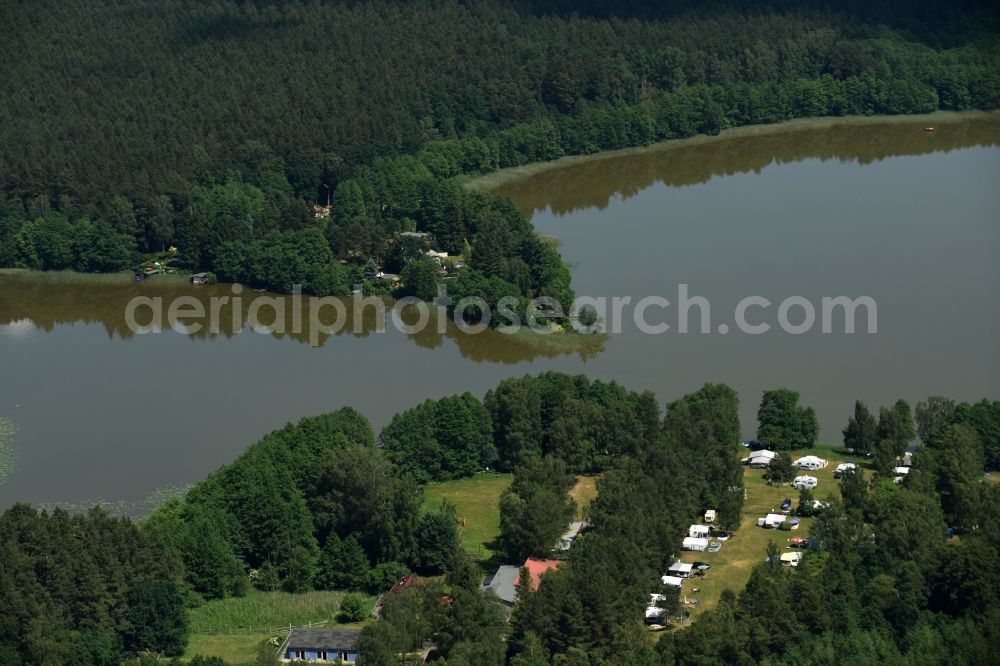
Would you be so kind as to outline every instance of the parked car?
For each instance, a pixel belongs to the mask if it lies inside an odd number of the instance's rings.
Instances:
[[[785,498],[782,503],[781,506],[781,510],[783,511],[787,511],[791,509],[792,504],[792,500],[789,498]]]

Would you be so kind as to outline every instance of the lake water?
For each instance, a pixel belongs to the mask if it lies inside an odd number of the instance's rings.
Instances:
[[[629,304],[621,332],[569,354],[498,334],[466,335],[454,329],[409,336],[391,327],[376,333],[371,324],[312,343],[304,336],[258,334],[224,325],[218,335],[130,334],[124,323],[124,306],[133,296],[226,295],[229,286],[47,284],[0,276],[0,415],[16,422],[15,468],[0,489],[0,507],[16,501],[84,503],[118,499],[134,508],[156,490],[198,480],[274,428],[302,417],[353,404],[380,427],[395,413],[425,399],[469,390],[479,396],[503,378],[552,369],[616,380],[635,390],[652,389],[664,403],[710,382],[725,382],[739,391],[745,434],[754,435],[756,407],[763,389],[785,386],[801,391],[803,403],[816,407],[824,441],[836,442],[857,398],[876,405],[942,394],[964,400],[1000,397],[1000,117],[946,120],[931,134],[918,122],[854,124],[734,137],[578,163],[500,187],[530,213],[539,231],[557,238],[579,294],[595,297],[665,297],[672,305],[647,309],[649,323],[670,323],[670,331],[655,336],[637,330]],[[791,296],[809,300],[820,318],[822,297],[871,297],[877,305],[877,334],[868,334],[865,314],[859,315],[855,334],[844,334],[841,320],[825,335],[820,324],[798,336],[780,330],[777,305]],[[680,284],[710,303],[710,333],[678,333],[678,289]],[[740,333],[734,315],[737,303],[749,295],[767,298],[772,306],[747,310],[748,321],[772,325],[764,335]],[[700,329],[699,308],[691,309],[691,331]],[[802,321],[802,307],[789,311],[792,324]]]

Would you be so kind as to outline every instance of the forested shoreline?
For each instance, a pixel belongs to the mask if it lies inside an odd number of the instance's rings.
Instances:
[[[0,516],[0,657],[5,664],[148,664],[183,652],[188,639],[188,608],[258,590],[336,590],[350,593],[352,618],[357,612],[357,594],[382,594],[411,571],[426,577],[425,583],[386,597],[380,620],[369,623],[360,636],[361,664],[389,664],[430,644],[441,663],[478,665],[579,664],[827,663],[830,656],[852,650],[859,663],[990,663],[1000,607],[999,484],[983,478],[983,469],[1000,465],[1000,402],[959,403],[935,396],[911,409],[903,400],[878,410],[877,418],[859,401],[844,428],[844,446],[872,460],[873,476],[845,473],[840,492],[815,518],[799,568],[778,567],[776,549],[754,567],[745,590],[731,589],[689,628],[669,631],[654,643],[643,626],[641,611],[679,549],[680,539],[708,506],[718,508],[720,529],[738,528],[745,489],[736,392],[712,383],[663,407],[654,396],[580,376],[546,373],[503,381],[480,399],[468,393],[429,401],[400,414],[376,436],[366,418],[351,408],[307,418],[268,434],[239,457],[138,523],[94,509],[78,515],[17,505]],[[489,466],[513,473],[513,482],[499,498],[500,532],[495,548],[505,562],[548,556],[576,509],[568,492],[579,472],[600,473],[597,497],[585,512],[589,526],[535,592],[523,587],[509,620],[496,600],[479,589],[483,571],[461,545],[455,509],[446,502],[434,509],[422,507],[425,484],[431,480],[472,478]],[[766,391],[760,404],[758,436],[780,452],[816,446],[815,419],[793,390]],[[902,484],[893,478],[897,457],[918,433],[923,444]],[[259,664],[273,664],[274,646],[263,645]]]
[[[356,283],[377,294],[392,290],[376,273],[402,273],[404,287],[396,293],[431,298],[446,271],[453,300],[475,295],[494,305],[504,295],[526,300],[549,295],[566,308],[572,300],[569,273],[555,250],[539,240],[524,217],[509,203],[462,188],[459,177],[534,162],[803,117],[916,113],[935,110],[992,109],[1000,106],[996,11],[987,3],[844,3],[833,8],[810,2],[620,6],[600,1],[568,7],[556,2],[392,3],[156,3],[136,0],[111,6],[86,2],[15,6],[3,28],[0,170],[5,200],[0,208],[0,266],[101,271],[125,268],[177,246],[179,265],[287,293],[296,282],[309,294],[344,294]],[[450,254],[444,267],[426,257],[428,248]],[[312,210],[329,201],[330,212]]]
[[[0,36],[0,267],[106,273],[160,262],[275,291],[337,296],[351,291],[432,299],[445,283],[451,298],[517,299],[519,314],[546,296],[568,311],[574,296],[569,268],[511,200],[466,188],[469,177],[509,167],[802,118],[1000,109],[1000,16],[993,2],[799,1],[425,0],[43,0],[6,3]],[[804,490],[798,504],[813,513],[797,567],[781,567],[775,543],[746,564],[749,578],[686,626],[674,621],[653,635],[642,612],[662,592],[666,620],[682,618],[680,592],[662,580],[691,524],[717,509],[716,528],[742,537],[747,489],[736,390],[713,382],[668,403],[613,382],[551,372],[504,380],[481,396],[467,393],[414,403],[377,433],[363,414],[348,406],[285,425],[140,521],[94,509],[79,513],[17,504],[0,514],[0,664],[12,666],[180,666],[191,640],[191,610],[252,595],[343,592],[339,620],[362,625],[359,665],[413,664],[421,653],[446,666],[679,666],[711,664],[995,664],[1000,628],[1000,400],[961,403],[937,395],[918,404],[844,405],[843,449],[859,462],[819,504]],[[753,482],[785,484],[794,473],[789,453],[818,446],[816,415],[794,390],[775,388],[761,396],[756,437],[775,451],[775,464]],[[482,561],[466,549],[452,503],[425,504],[432,485],[501,475],[510,484],[497,491],[498,532]],[[529,558],[559,558],[537,586],[521,582],[510,608],[482,590],[483,574]],[[581,474],[595,480],[596,498],[581,511],[572,493]],[[256,666],[275,666],[277,645],[262,640]],[[572,520],[585,522],[570,548],[555,550]],[[919,438],[911,471],[897,477],[899,461]],[[382,596],[378,620],[367,617],[363,599]],[[14,464],[9,445],[0,451],[0,476]],[[189,666],[225,666],[221,659],[196,656]],[[411,572],[424,580],[388,595]]]

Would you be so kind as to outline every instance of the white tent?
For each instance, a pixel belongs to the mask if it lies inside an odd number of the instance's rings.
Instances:
[[[684,578],[688,577],[692,574],[693,565],[689,563],[685,563],[677,561],[668,568],[668,575],[676,576]]]
[[[751,468],[767,468],[772,461],[772,457],[762,456],[751,456],[748,461],[748,466]]]
[[[801,559],[802,555],[800,552],[789,552],[783,553],[780,557],[780,563],[784,566],[789,566],[796,567]]]
[[[793,464],[796,468],[812,470],[822,469],[828,466],[829,462],[819,457],[810,455],[811,456],[805,456],[794,461]]]
[[[749,453],[749,457],[752,461],[753,458],[762,457],[770,459],[777,457],[778,453],[767,450],[758,450]]]
[[[648,622],[653,622],[656,620],[665,618],[665,610],[654,605],[652,605],[646,608],[645,617]]]
[[[676,576],[672,576],[666,575],[661,577],[662,584],[664,585],[676,587],[680,588],[683,583],[683,579]]]
[[[786,520],[787,516],[780,514],[768,514],[764,519],[764,527],[775,527]]]
[[[708,525],[704,525],[692,524],[689,528],[689,537],[703,538],[709,536],[711,529]]]
[[[682,543],[682,548],[686,550],[697,551],[703,551],[707,549],[709,542],[710,541],[706,538],[686,537]]]
[[[893,481],[898,484],[902,483],[904,479],[909,472],[910,468],[901,466],[894,469],[895,475]]]

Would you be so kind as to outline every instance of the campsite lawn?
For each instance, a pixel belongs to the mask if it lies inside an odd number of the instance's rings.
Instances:
[[[511,475],[482,474],[471,478],[452,481],[427,484],[425,488],[424,511],[436,511],[441,505],[442,501],[446,499],[455,506],[458,520],[464,520],[464,527],[460,526],[462,546],[484,564],[494,555],[489,546],[499,535],[499,499],[504,490],[508,488],[512,481]]]
[[[790,486],[778,487],[769,486],[763,477],[766,470],[744,469],[744,483],[746,494],[740,527],[728,541],[722,542],[722,549],[716,553],[682,551],[679,559],[684,562],[704,561],[713,567],[703,577],[690,579],[684,583],[682,595],[689,600],[700,599],[698,607],[686,606],[694,616],[714,607],[726,588],[739,592],[746,584],[755,565],[763,561],[769,543],[773,540],[782,552],[788,552],[788,538],[808,536],[812,518],[801,518],[798,530],[784,531],[757,527],[757,519],[771,512],[778,512],[783,499],[790,498],[795,508],[798,504],[798,492]],[[849,460],[867,465],[862,459],[835,454],[833,447],[815,447],[809,450],[791,452],[793,459],[808,455],[819,455],[830,462],[825,469],[800,472],[816,477],[819,482],[813,492],[815,498],[826,502],[830,497],[840,499],[839,483],[834,477],[834,470],[839,463]]]
[[[217,656],[232,664],[254,663],[258,647],[262,641],[275,637],[282,641],[287,634],[287,627],[327,622],[324,626],[346,626],[336,624],[335,617],[345,593],[329,591],[316,591],[300,594],[281,592],[263,592],[254,590],[245,596],[211,601],[189,611],[191,637],[184,657],[189,659],[196,655]],[[375,597],[365,597],[368,610],[374,605]]]

